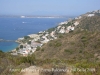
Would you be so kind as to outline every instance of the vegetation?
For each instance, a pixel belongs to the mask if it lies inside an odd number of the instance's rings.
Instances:
[[[83,69],[87,71],[85,72],[79,72],[79,70],[78,70],[74,72],[73,70],[73,75],[100,75],[100,56],[99,51],[100,53],[100,38],[99,40],[100,36],[100,16],[96,16],[92,17],[85,17],[80,20],[80,24],[75,31],[71,32],[68,34],[58,34],[59,38],[55,40],[51,41],[50,42],[46,44],[42,47],[44,50],[43,52],[39,51],[35,52],[35,57],[36,55],[37,59],[44,59],[45,62],[47,58],[49,61],[48,60],[49,66],[51,62],[52,63],[56,61],[56,64],[54,65],[61,65],[60,63],[64,64],[62,65],[67,64],[64,66],[68,65],[68,64],[73,66],[78,69]],[[96,71],[88,71],[88,69],[92,69],[91,68],[95,70]]]
[[[100,16],[97,15],[93,17],[83,17],[83,18],[78,21],[80,21],[80,25],[77,27],[75,31],[71,32],[68,34],[59,34],[57,35],[59,38],[55,40],[51,41],[46,44],[41,47],[43,48],[38,47],[35,53],[26,57],[18,56],[13,56],[8,53],[3,53],[5,52],[0,51],[0,75],[12,75],[16,73],[14,73],[12,74],[9,70],[10,68],[14,68],[14,67],[22,69],[23,68],[27,67],[31,65],[34,65],[39,66],[45,68],[54,68],[54,69],[58,68],[65,69],[67,67],[72,69],[72,75],[100,75]],[[51,72],[47,73],[45,72],[40,73],[43,75],[66,75],[65,72]],[[29,41],[30,38],[28,36],[24,36],[25,40],[23,41]],[[72,25],[74,23],[70,22],[69,21],[68,25]],[[23,48],[23,45],[20,45],[20,48]],[[52,31],[52,29],[49,30]],[[18,49],[17,47],[16,50]],[[92,72],[91,70],[92,68]],[[30,42],[29,43],[30,45]]]
[[[20,48],[23,48],[23,45],[20,45]]]
[[[1,49],[0,51],[0,58],[3,58],[5,56],[3,51]]]
[[[37,51],[39,51],[41,48],[38,46],[36,50]]]
[[[18,52],[19,48],[19,47],[17,47],[16,49]]]
[[[54,30],[56,29],[54,28],[49,28],[51,29],[46,30],[50,33]]]
[[[28,41],[28,44],[31,44],[31,41]]]
[[[16,75],[16,73],[20,72],[21,69],[28,67],[31,65],[34,65],[35,63],[35,56],[33,53],[30,57],[30,55],[26,57],[18,56],[13,56],[8,53],[3,53],[1,50],[0,52],[0,75]],[[20,69],[17,71],[13,71],[15,72],[9,70],[12,69]]]

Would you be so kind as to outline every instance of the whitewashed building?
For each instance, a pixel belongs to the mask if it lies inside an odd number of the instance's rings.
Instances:
[[[91,17],[95,15],[96,14],[88,14],[88,17]]]
[[[76,21],[74,24],[75,26],[79,25],[79,22]]]

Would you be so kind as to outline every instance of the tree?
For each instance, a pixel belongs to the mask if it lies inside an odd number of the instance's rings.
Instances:
[[[16,49],[18,52],[19,48],[19,47],[17,47]]]
[[[1,50],[0,51],[0,56],[1,58],[5,56],[4,52]]]
[[[28,44],[31,44],[31,41],[28,41]]]
[[[36,50],[37,51],[41,50],[40,49],[39,45]]]
[[[2,49],[1,51],[0,49],[0,53],[3,53]]]
[[[20,48],[23,48],[23,45],[20,45]]]

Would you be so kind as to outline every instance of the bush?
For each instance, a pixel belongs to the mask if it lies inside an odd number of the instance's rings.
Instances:
[[[84,36],[80,39],[86,39],[86,37]]]
[[[65,48],[64,52],[72,54],[72,50],[66,49]]]
[[[41,51],[44,51],[44,48],[42,48]]]
[[[37,51],[41,50],[40,49],[39,45],[36,50]]]
[[[60,42],[56,42],[55,45],[55,47],[60,47],[62,44]]]
[[[79,53],[82,53],[82,50],[79,50]]]
[[[17,47],[16,49],[18,52],[19,48],[19,47]]]
[[[28,44],[31,44],[31,41],[28,41]]]
[[[50,33],[55,30],[55,28],[51,28],[47,30],[49,33]]]
[[[59,35],[59,38],[63,38],[63,36],[61,35]]]
[[[0,57],[4,57],[5,55],[3,51],[1,49],[0,51]]]
[[[20,48],[23,48],[23,45],[20,45]]]

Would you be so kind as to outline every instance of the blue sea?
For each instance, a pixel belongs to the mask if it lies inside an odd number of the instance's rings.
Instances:
[[[31,34],[34,34],[39,32],[40,31],[46,30],[53,27],[57,26],[58,24],[59,23],[63,21],[65,21],[69,18],[0,18],[0,39],[9,40],[16,40],[21,37]],[[0,42],[0,50],[5,51],[3,52],[7,52],[14,49],[18,46],[18,43],[12,42]]]

